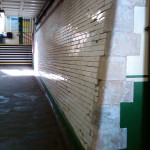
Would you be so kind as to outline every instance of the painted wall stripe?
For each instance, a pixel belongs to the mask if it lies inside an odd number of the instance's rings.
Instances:
[[[148,75],[130,75],[126,76],[126,78],[149,78],[150,76]]]
[[[135,82],[134,85],[134,102],[132,103],[127,103],[125,102],[121,103],[120,120],[120,127],[123,128],[127,128],[128,132],[127,133],[127,148],[123,150],[148,150],[147,145],[148,147],[149,142],[147,141],[149,125],[148,127],[148,118],[149,111],[147,107],[149,100],[149,83],[147,82]]]

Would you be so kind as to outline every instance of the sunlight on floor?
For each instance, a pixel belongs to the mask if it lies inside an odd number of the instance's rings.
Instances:
[[[22,69],[24,70],[16,69],[9,69],[11,70],[7,69],[4,69],[0,70],[0,71],[8,75],[13,76],[36,76],[35,71],[33,70],[26,70]]]

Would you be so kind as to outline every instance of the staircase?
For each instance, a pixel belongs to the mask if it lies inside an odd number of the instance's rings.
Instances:
[[[30,45],[0,45],[0,64],[32,64],[32,46]]]

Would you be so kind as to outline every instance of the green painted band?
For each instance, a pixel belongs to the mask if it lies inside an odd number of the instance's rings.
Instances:
[[[150,76],[148,75],[130,75],[126,76],[126,78],[149,78]]]
[[[64,113],[60,107],[52,93],[49,89],[44,81],[41,77],[38,77],[38,78],[41,83],[43,87],[51,102],[49,103],[52,103],[54,111],[55,114],[56,112],[56,117],[57,115],[62,125],[65,132],[66,133],[69,140],[71,144],[72,146],[73,144],[73,150],[85,150],[77,136],[72,126],[66,117]]]
[[[121,150],[148,150],[149,148],[149,107],[149,82],[134,82],[134,90],[133,103],[130,103],[124,102],[120,104],[120,128],[127,128],[127,148]]]

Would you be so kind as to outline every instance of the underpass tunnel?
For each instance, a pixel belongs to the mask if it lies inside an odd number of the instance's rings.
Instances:
[[[149,78],[150,20],[150,0],[45,0],[0,0],[0,150],[146,150],[150,149],[149,140]]]

